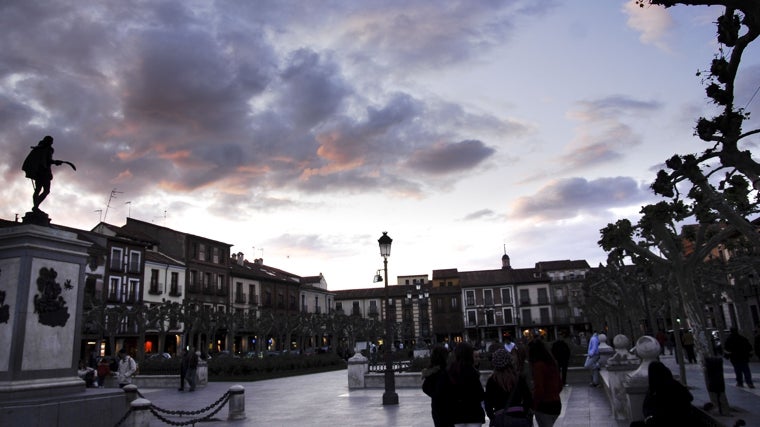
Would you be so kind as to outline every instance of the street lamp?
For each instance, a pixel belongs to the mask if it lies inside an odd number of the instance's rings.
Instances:
[[[383,405],[398,405],[398,395],[395,390],[395,380],[391,358],[392,334],[392,323],[390,313],[390,301],[388,283],[387,259],[390,255],[392,239],[387,234],[387,232],[383,232],[382,236],[378,240],[381,256],[383,257],[384,269],[384,276],[385,322],[384,355],[385,361],[385,391],[383,395]]]

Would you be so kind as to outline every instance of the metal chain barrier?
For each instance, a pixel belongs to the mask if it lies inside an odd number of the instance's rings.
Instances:
[[[228,390],[215,402],[202,409],[196,411],[170,410],[164,409],[152,404],[150,406],[150,412],[158,419],[167,424],[177,426],[184,426],[208,420],[219,412],[229,400],[231,394]],[[181,417],[186,416],[199,415],[209,411],[212,411],[207,414],[199,418],[195,418],[184,421],[175,421],[161,415],[162,413],[168,416],[176,416]],[[128,418],[133,409],[130,407],[125,414],[115,425],[115,427],[121,426]],[[137,395],[141,398],[146,399],[138,390]]]
[[[151,413],[158,419],[167,424],[177,426],[184,426],[200,422],[209,420],[221,410],[228,401],[230,393],[228,391],[222,398],[212,405],[201,411],[195,411],[196,413],[204,411],[218,404],[220,405],[211,412],[204,416],[199,418],[191,419],[184,421],[174,421],[163,416],[158,412],[163,412],[168,414],[172,412],[184,412],[182,411],[169,411],[163,410],[152,404],[150,408]]]

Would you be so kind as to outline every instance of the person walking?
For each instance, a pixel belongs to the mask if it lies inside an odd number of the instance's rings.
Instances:
[[[563,386],[567,386],[567,374],[571,352],[570,347],[567,342],[564,333],[552,344],[551,351],[552,355],[556,361],[560,370]]]
[[[464,342],[457,345],[454,350],[454,359],[447,369],[448,381],[443,392],[443,403],[448,405],[452,423],[457,427],[472,427],[481,426],[485,421],[485,416],[482,404],[485,392],[480,381],[480,373],[474,366],[474,348],[468,343]]]
[[[599,359],[600,361],[598,332],[594,331],[589,341],[586,360],[583,367],[591,371],[592,380],[590,384],[591,387],[599,387],[599,368],[600,370]]]
[[[196,377],[198,361],[198,356],[195,350],[191,345],[183,358],[182,362],[186,367],[185,375],[185,379],[189,386],[189,391],[191,392],[195,391],[197,378]],[[183,384],[182,384],[184,389],[184,382]]]
[[[186,356],[187,354],[187,350],[183,349],[180,352],[180,385],[177,391],[184,391],[184,387],[186,379],[187,367],[187,360]]]
[[[563,385],[557,363],[542,340],[534,340],[529,344],[528,353],[528,359],[530,363],[533,382],[533,408],[537,422],[539,427],[552,427],[561,413],[562,406],[561,402],[560,393],[563,389]]]
[[[100,357],[96,370],[98,378],[98,386],[104,389],[106,380],[110,375],[111,371],[110,367],[110,363],[107,357]]]
[[[118,369],[116,374],[119,387],[122,388],[127,385],[132,383],[132,378],[137,370],[137,364],[133,358],[127,353],[126,349],[122,348],[118,353],[119,360],[118,365]]]
[[[422,388],[424,393],[431,398],[431,413],[435,427],[449,427],[453,426],[450,415],[448,411],[449,408],[442,395],[447,386],[448,376],[446,371],[449,352],[443,345],[438,344],[431,350],[430,364],[429,368],[424,369],[422,373],[423,381]]]
[[[645,418],[643,421],[635,421],[630,424],[631,427],[657,427],[690,426],[699,424],[691,404],[693,399],[692,395],[684,385],[674,379],[670,370],[661,361],[652,361],[648,368],[648,389],[643,402],[642,411]]]
[[[492,357],[492,363],[493,371],[486,384],[484,403],[486,413],[490,421],[490,427],[497,427],[497,417],[507,417],[515,425],[523,424],[527,426],[532,426],[532,416],[530,412],[532,405],[532,396],[525,377],[517,371],[514,356],[508,351],[502,348],[495,351]]]
[[[724,346],[724,357],[730,360],[733,366],[736,377],[736,383],[737,387],[743,387],[744,381],[749,388],[755,388],[753,382],[749,365],[749,361],[752,354],[752,347],[748,339],[738,333],[737,327],[732,327]]]
[[[681,342],[682,340],[682,345],[688,361],[688,363],[696,363],[696,358],[694,345],[695,345],[694,341],[694,337],[691,331],[687,330],[683,332]]]

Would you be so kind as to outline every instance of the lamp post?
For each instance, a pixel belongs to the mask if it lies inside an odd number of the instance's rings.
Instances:
[[[384,286],[385,312],[385,333],[384,344],[385,372],[384,376],[385,382],[385,389],[382,401],[383,405],[398,405],[398,395],[395,390],[395,378],[393,370],[391,349],[392,343],[392,320],[390,314],[390,300],[388,284],[388,278],[387,259],[390,255],[392,239],[387,234],[387,232],[383,232],[382,236],[378,240],[381,256],[383,257],[385,281]]]

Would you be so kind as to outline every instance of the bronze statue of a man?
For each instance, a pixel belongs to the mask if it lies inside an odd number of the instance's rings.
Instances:
[[[53,159],[54,150],[52,146],[54,138],[48,135],[43,138],[37,145],[31,148],[32,151],[28,154],[22,166],[22,169],[28,178],[32,179],[34,188],[33,199],[33,211],[37,212],[40,211],[39,206],[45,198],[49,195],[50,191],[51,182],[53,178],[52,169],[52,165],[58,166],[64,163],[68,164],[75,170],[75,166],[69,162]]]

